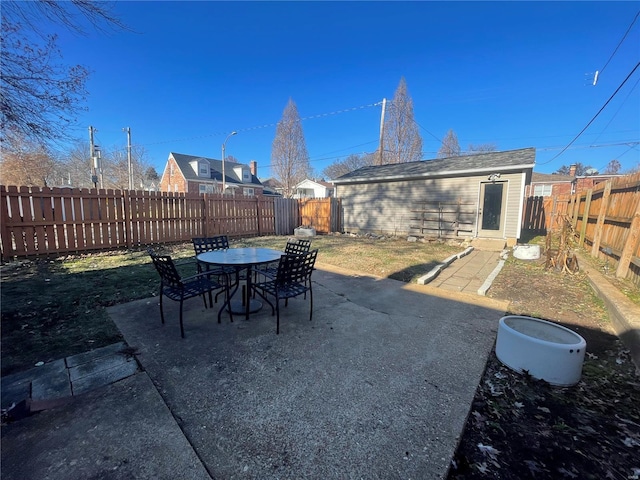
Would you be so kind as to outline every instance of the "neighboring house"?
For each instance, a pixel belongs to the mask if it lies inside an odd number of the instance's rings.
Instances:
[[[521,220],[524,208],[525,186],[529,183],[535,162],[535,148],[443,158],[398,164],[364,167],[335,179],[336,195],[342,202],[344,231],[396,234],[410,234],[428,237],[451,236],[505,239],[508,245],[515,244],[521,233]]]
[[[294,186],[294,193],[293,198],[325,198],[334,196],[334,186],[330,183],[324,181],[306,179]]]
[[[526,197],[533,196],[552,196],[572,193],[575,177],[570,175],[550,174],[546,174],[533,172],[531,182],[526,188],[525,195]]]
[[[277,196],[283,196],[284,189],[282,183],[275,179],[270,177],[269,179],[261,180],[264,190],[264,195]]]
[[[208,193],[221,193],[223,184],[222,179],[222,161],[203,157],[175,153],[171,152],[164,170],[159,186],[161,192]],[[257,176],[257,162],[253,161],[248,165],[226,161],[224,167],[227,193],[240,194],[247,196],[263,195],[263,186]]]
[[[593,188],[597,185],[610,179],[622,175],[612,174],[603,174],[584,176],[574,176],[551,174],[544,174],[533,172],[532,177],[531,184],[527,186],[525,196],[555,196],[559,195],[580,193],[589,189]]]
[[[592,188],[598,184],[618,175],[610,174],[585,175],[575,176],[576,165],[570,165],[569,175],[552,174],[548,174],[533,172],[530,185],[528,185],[525,192],[525,196],[553,196],[579,193]]]

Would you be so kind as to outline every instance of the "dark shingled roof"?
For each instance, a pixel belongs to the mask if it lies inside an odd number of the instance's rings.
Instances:
[[[212,180],[222,181],[222,161],[205,157],[182,154],[171,152],[169,153],[175,160],[184,176],[188,180],[203,180],[203,177],[199,177],[195,171],[191,168],[190,163],[201,159],[207,160],[210,165],[210,171],[211,175],[209,179]],[[234,167],[241,166],[249,169],[249,165],[226,161],[225,164],[225,170],[226,182],[249,185],[263,186],[257,177],[253,175],[250,183],[243,182],[241,178],[233,171]]]
[[[520,170],[533,167],[535,163],[535,147],[516,150],[451,157],[396,164],[363,167],[333,180],[334,184],[347,183],[366,182],[374,180],[399,180],[437,176],[470,175],[495,171]]]

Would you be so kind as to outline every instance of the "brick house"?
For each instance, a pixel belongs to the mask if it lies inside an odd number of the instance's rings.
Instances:
[[[532,173],[531,182],[526,188],[525,192],[525,196],[540,196],[544,197],[579,193],[592,188],[599,184],[609,179],[621,175],[607,174],[585,175],[575,176],[575,165],[570,165],[569,175]]]
[[[159,184],[159,190],[163,192],[206,193],[221,193],[223,185],[222,178],[222,161],[208,158],[170,152],[168,159]],[[225,182],[227,193],[251,196],[263,194],[263,186],[257,176],[257,162],[252,160],[249,165],[226,161],[224,164]]]

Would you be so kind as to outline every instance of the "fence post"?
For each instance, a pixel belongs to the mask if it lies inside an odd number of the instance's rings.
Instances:
[[[260,208],[260,202],[259,197],[255,196],[256,205],[255,209],[256,209],[257,224],[258,236],[262,235],[261,221]]]
[[[631,223],[630,229],[618,265],[616,272],[616,278],[626,278],[629,268],[632,255],[636,248],[640,237],[640,203],[637,204],[636,212]]]
[[[581,199],[581,194],[580,196],[577,192],[573,197],[572,202],[572,208],[571,217],[572,215],[571,223],[574,230],[576,229],[579,212]]]
[[[125,244],[128,249],[131,249],[133,246],[133,235],[132,231],[133,219],[130,196],[131,192],[130,190],[122,190],[123,198],[124,215],[123,222],[124,222],[126,235]]]
[[[583,246],[587,226],[588,222],[588,218],[590,206],[593,190],[589,189],[586,194],[585,204],[585,208],[582,217],[582,223],[580,231],[580,236],[578,245],[581,247]]]
[[[595,229],[591,252],[591,256],[596,257],[598,256],[604,225],[609,204],[612,185],[612,181],[608,180],[606,183],[601,201],[601,205]]]

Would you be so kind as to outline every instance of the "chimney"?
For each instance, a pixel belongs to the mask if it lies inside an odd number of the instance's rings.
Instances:
[[[255,160],[251,160],[250,163],[250,171],[252,175],[257,177],[257,163]]]
[[[577,165],[575,164],[571,164],[569,168],[569,176],[573,176],[572,177],[576,175]]]

